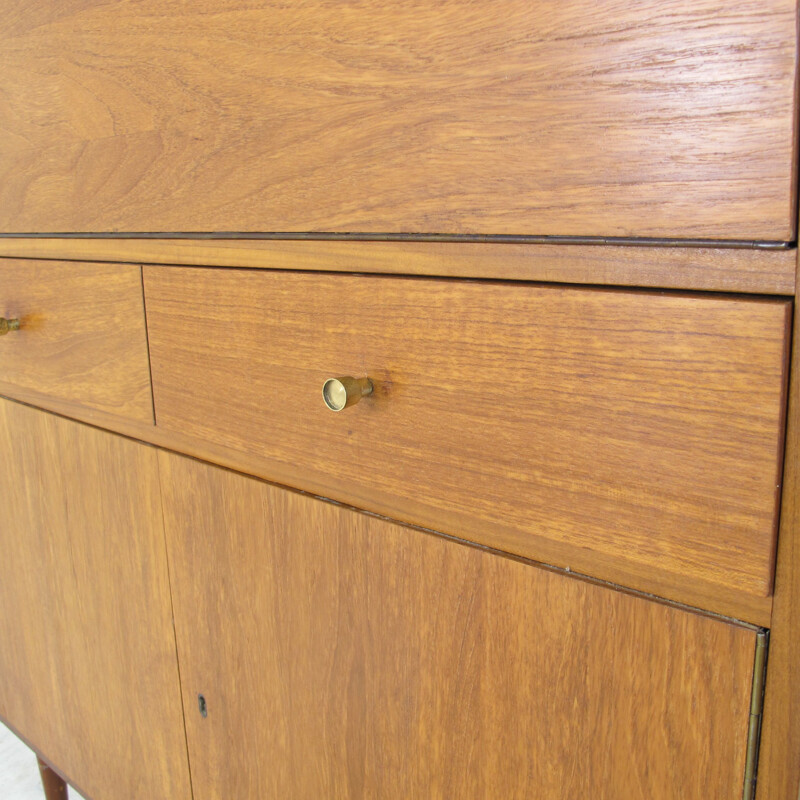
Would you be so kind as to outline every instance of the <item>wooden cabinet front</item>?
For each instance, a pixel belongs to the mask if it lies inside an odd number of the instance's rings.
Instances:
[[[190,790],[169,590],[156,452],[153,448],[5,400],[0,400],[0,626],[0,717],[92,800],[190,800]]]
[[[195,800],[359,798],[514,798],[620,800],[738,800],[742,796],[756,633],[750,628],[675,608],[467,546],[273,486],[163,451],[159,456],[188,741]]]

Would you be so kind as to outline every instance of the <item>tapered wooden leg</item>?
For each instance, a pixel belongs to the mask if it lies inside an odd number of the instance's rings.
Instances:
[[[47,800],[67,800],[68,796],[68,787],[64,780],[47,764],[42,759],[37,757],[45,798]]]

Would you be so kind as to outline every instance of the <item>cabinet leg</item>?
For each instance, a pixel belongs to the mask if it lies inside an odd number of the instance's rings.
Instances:
[[[68,787],[64,780],[45,762],[41,758],[37,758],[44,792],[45,800],[68,800]]]

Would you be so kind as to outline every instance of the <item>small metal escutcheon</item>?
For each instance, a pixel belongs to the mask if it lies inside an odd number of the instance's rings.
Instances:
[[[20,319],[7,319],[3,317],[0,317],[0,335],[4,335],[11,331],[19,330],[20,326]]]
[[[368,378],[362,378],[356,379],[348,376],[326,379],[322,389],[323,400],[330,410],[338,412],[359,402],[362,397],[370,395],[373,391],[372,381]]]

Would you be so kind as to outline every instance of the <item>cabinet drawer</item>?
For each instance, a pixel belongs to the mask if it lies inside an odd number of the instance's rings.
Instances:
[[[152,423],[153,416],[140,267],[129,265],[13,260],[0,260],[0,317],[19,319],[20,328],[0,337],[0,393],[47,406],[50,399],[58,399],[60,409],[66,404]]]
[[[145,282],[157,425],[241,453],[246,469],[347,503],[557,565],[696,601],[692,592],[714,588],[764,598],[771,590],[789,303],[785,302],[495,283],[210,269],[145,267]],[[373,380],[374,394],[338,414],[326,409],[320,390],[326,378],[346,375]]]
[[[797,6],[796,0],[644,0],[598,3],[593,0],[486,0],[477,7],[461,2],[260,3],[148,0],[132,3],[74,3],[52,15],[39,0],[0,1],[0,16],[8,20],[0,56],[0,131],[0,230],[6,232],[279,231],[665,237],[791,241],[795,236],[794,142]]]
[[[412,530],[169,453],[159,453],[159,459],[194,800],[229,798],[393,798],[658,800],[742,798],[756,633],[751,629],[644,599]],[[198,712],[198,695],[205,697],[207,717]]]

